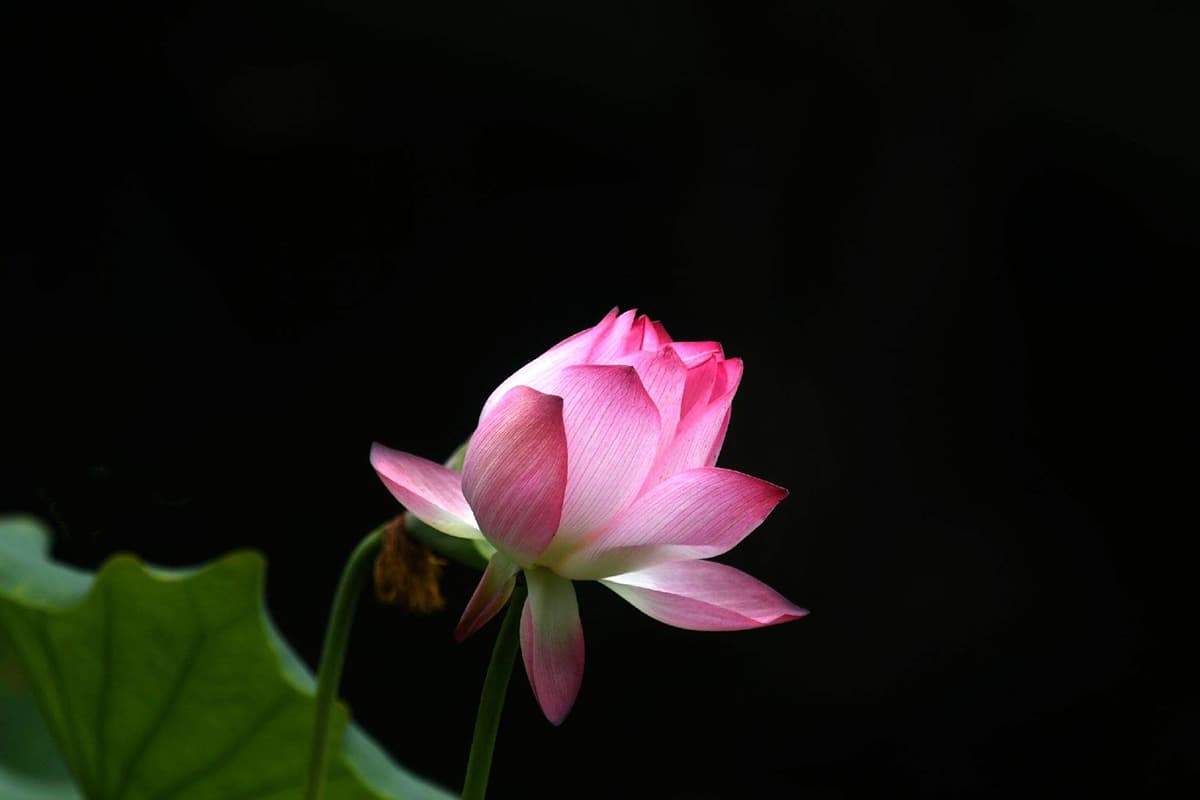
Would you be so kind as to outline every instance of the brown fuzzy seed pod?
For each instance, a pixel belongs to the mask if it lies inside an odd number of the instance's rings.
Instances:
[[[375,595],[382,604],[397,606],[404,610],[418,614],[427,614],[441,609],[444,605],[439,583],[442,568],[446,562],[435,554],[429,547],[411,537],[405,528],[404,515],[399,515],[388,524],[380,551],[374,566]]]

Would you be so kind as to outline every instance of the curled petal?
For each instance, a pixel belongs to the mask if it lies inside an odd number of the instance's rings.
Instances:
[[[762,480],[736,471],[707,467],[679,473],[649,489],[607,527],[561,561],[555,568],[560,574],[576,579],[596,579],[640,569],[663,562],[712,557],[728,551],[758,526],[787,494],[786,490]]]
[[[709,561],[684,561],[664,564],[606,579],[601,582],[647,615],[663,623],[690,630],[711,631],[740,630],[782,623],[805,616],[808,612],[790,602],[777,592],[751,576],[732,567]]]
[[[462,490],[488,540],[519,562],[528,563],[541,554],[553,537],[559,523],[567,480],[567,441],[564,429],[561,398],[518,385],[508,393],[483,420],[471,439],[462,474]]]
[[[418,518],[430,526],[446,534],[463,538],[479,539],[481,535],[471,509],[464,496],[459,473],[425,459],[375,443],[371,447],[370,462],[389,491]]]
[[[645,315],[640,315],[635,318],[625,344],[625,350],[630,353],[636,353],[644,348],[645,332],[651,321]]]
[[[704,360],[689,367],[685,382],[685,386],[681,402],[681,418],[686,419],[693,409],[704,409],[709,403],[718,374],[722,369],[722,362],[717,356],[713,355]]]
[[[521,384],[544,392],[548,381],[561,369],[572,364],[587,363],[587,357],[597,342],[606,338],[618,320],[618,309],[613,308],[597,325],[567,338],[515,372],[495,389],[484,404],[480,419],[486,416],[513,387]]]
[[[727,396],[731,397],[738,387],[744,371],[743,361],[739,358],[721,360],[720,369],[713,386],[712,399],[715,401]]]
[[[634,367],[644,388],[658,410],[660,418],[660,431],[657,452],[662,452],[674,437],[680,415],[680,409],[688,371],[676,353],[668,347],[655,351],[639,351],[622,358],[620,362]]]
[[[714,378],[714,390],[718,385],[724,390],[706,404],[697,403],[680,422],[674,437],[660,456],[649,476],[647,488],[676,473],[694,468],[711,466],[715,464],[721,450],[730,419],[732,401],[737,390],[742,372],[741,359],[730,359],[720,363]]]
[[[644,332],[642,345],[642,349],[654,351],[659,349],[664,345],[673,341],[660,321],[650,321],[646,326]]]
[[[490,560],[478,585],[466,607],[454,634],[456,640],[461,642],[487,623],[507,602],[515,586],[515,576],[520,567],[500,553],[496,553]]]
[[[710,405],[724,410],[724,417],[711,440],[707,455],[700,466],[713,466],[717,461],[724,442],[730,420],[732,400],[739,386],[743,373],[743,361],[739,358],[722,361],[721,370],[714,385],[713,400]],[[704,441],[703,437],[697,436],[698,441]]]
[[[636,329],[634,324],[637,317],[636,309],[630,309],[619,316],[605,334],[596,338],[586,361],[591,364],[613,364],[617,358],[641,347],[642,335],[640,328]]]
[[[574,588],[571,582],[545,569],[536,568],[526,571],[529,590],[528,600],[523,610],[520,629],[522,655],[531,686],[543,712],[553,725],[560,725],[574,704],[582,681],[584,662],[584,643]]]
[[[563,415],[568,453],[568,477],[556,548],[569,545],[583,535],[599,529],[633,500],[644,482],[655,459],[659,441],[660,423],[657,408],[643,386],[634,367],[586,365],[565,368],[553,390],[563,398]]]
[[[698,364],[714,355],[723,356],[723,350],[719,342],[712,341],[704,342],[675,342],[671,345],[688,367]]]

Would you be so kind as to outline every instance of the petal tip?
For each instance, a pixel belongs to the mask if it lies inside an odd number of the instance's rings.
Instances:
[[[376,441],[371,443],[369,454],[369,460],[373,467],[378,468],[377,461],[386,454],[389,449],[379,442]]]
[[[809,609],[802,608],[797,606],[790,610],[781,614],[775,622],[780,623],[801,619],[807,617],[810,613]]]
[[[475,622],[477,616],[470,613],[473,609],[468,605],[460,619],[454,628],[453,635],[455,642],[461,644],[474,633],[478,626]]]
[[[782,598],[784,604],[773,617],[765,618],[759,617],[759,624],[764,627],[777,625],[805,618],[811,612],[807,609],[794,604]]]
[[[476,630],[471,626],[465,624],[465,620],[461,620],[454,629],[453,636],[455,642],[461,644]]]
[[[566,700],[562,697],[543,697],[541,692],[534,691],[537,698],[538,704],[547,720],[555,727],[560,727],[573,709],[577,698],[578,688],[576,688],[570,699]]]
[[[758,482],[762,492],[763,499],[769,502],[771,510],[789,496],[790,491],[786,488],[772,482],[753,476],[749,476]]]

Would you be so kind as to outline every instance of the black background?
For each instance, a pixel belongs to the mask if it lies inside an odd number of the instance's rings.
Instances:
[[[655,624],[595,584],[580,587],[588,666],[579,702],[561,729],[544,722],[519,669],[511,689],[492,781],[496,797],[752,797],[1167,796],[1195,793],[1200,742],[1188,583],[1194,569],[1175,544],[1189,535],[1192,440],[1180,422],[1195,353],[1183,334],[1194,303],[1176,279],[1197,264],[1200,126],[1194,116],[1199,14],[1182,3],[794,3],[784,6],[525,2],[498,6],[346,0],[337,3],[9,9],[15,59],[6,81],[6,170],[0,327],[4,348],[2,509],[38,512],[58,529],[58,556],[88,566],[125,549],[161,564],[192,564],[247,545],[268,554],[270,610],[306,659],[313,663],[340,564],[359,537],[397,509],[366,463],[371,440],[439,459],[468,435],[485,395],[517,366],[620,303],[661,318],[678,339],[719,339],[747,364],[722,462],[789,487],[792,496],[727,560],[814,611],[805,621],[747,633],[699,634]],[[457,788],[494,627],[461,646],[449,636],[474,579],[456,567],[446,574],[447,610],[419,620],[364,602],[352,642],[343,691],[358,720],[407,766]]]

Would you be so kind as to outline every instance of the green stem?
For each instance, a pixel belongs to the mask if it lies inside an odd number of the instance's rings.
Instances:
[[[373,531],[355,548],[342,572],[325,636],[318,674],[315,716],[305,796],[307,800],[320,800],[323,794],[327,774],[331,716],[344,662],[353,614],[364,581],[371,573],[375,556],[380,548],[386,525]]]
[[[495,643],[482,691],[462,796],[463,800],[482,800],[485,796],[496,738],[508,684],[519,646],[520,617],[525,599],[525,588],[519,584],[515,589]]]

